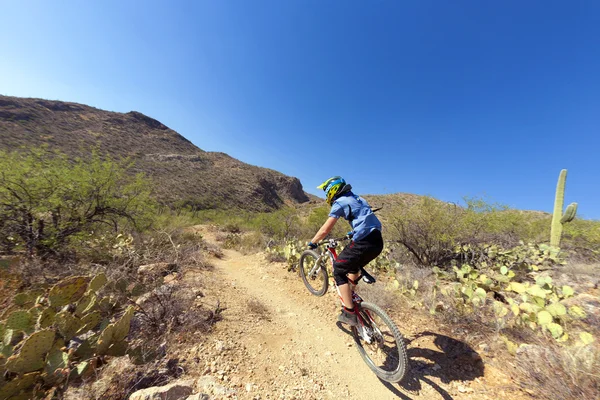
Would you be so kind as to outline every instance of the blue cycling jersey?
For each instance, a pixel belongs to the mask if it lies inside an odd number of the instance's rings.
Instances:
[[[382,226],[380,221],[372,211],[371,208],[365,199],[350,192],[342,195],[334,201],[329,216],[336,218],[342,217],[350,222],[352,229],[354,242],[360,240],[376,229],[381,230]]]

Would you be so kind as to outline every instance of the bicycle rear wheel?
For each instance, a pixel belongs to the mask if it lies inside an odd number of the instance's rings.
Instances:
[[[329,257],[322,257],[316,252],[312,250],[305,250],[301,255],[299,262],[299,272],[306,287],[314,296],[323,296],[327,291],[329,282],[328,280],[327,265],[329,262]],[[318,265],[314,264],[318,261]]]
[[[388,315],[379,307],[374,304],[366,302],[361,302],[359,311],[364,323],[352,328],[353,335],[358,349],[363,359],[372,371],[381,379],[388,382],[395,383],[401,381],[404,377],[408,369],[408,358],[403,336],[401,334],[398,328]]]

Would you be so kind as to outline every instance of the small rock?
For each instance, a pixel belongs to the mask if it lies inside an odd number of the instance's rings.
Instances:
[[[210,400],[210,396],[207,394],[202,393],[198,393],[187,397],[185,400]]]
[[[328,357],[331,356],[332,356],[332,352],[328,351],[323,354]]]
[[[218,353],[222,353],[225,349],[225,346],[223,341],[216,341],[215,344],[215,348]]]
[[[177,281],[178,277],[178,274],[174,273],[168,275],[163,278],[164,284],[173,284]]]
[[[129,400],[172,400],[187,399],[193,392],[193,382],[189,381],[179,381],[163,386],[152,387],[136,391],[129,398]]]
[[[207,375],[203,376],[196,381],[196,388],[201,392],[207,392],[211,393],[215,395],[228,395],[234,392],[230,389],[218,384],[216,378],[212,376]]]
[[[245,386],[245,388],[247,392],[251,392],[252,390],[252,385],[251,383],[247,383]]]
[[[438,312],[440,312],[444,310],[445,308],[445,304],[441,301],[440,301],[436,304],[435,309],[435,311]]]

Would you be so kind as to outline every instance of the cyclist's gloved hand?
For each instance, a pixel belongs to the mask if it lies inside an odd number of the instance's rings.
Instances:
[[[314,250],[315,249],[318,247],[317,244],[313,243],[314,242],[309,242],[307,245],[309,248]]]
[[[349,231],[347,234],[347,236],[348,238],[352,238],[353,236],[353,231]]]

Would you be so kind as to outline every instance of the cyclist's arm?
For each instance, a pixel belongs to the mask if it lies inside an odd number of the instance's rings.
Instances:
[[[311,241],[313,243],[317,243],[323,239],[330,233],[338,219],[338,218],[333,217],[329,217]]]

